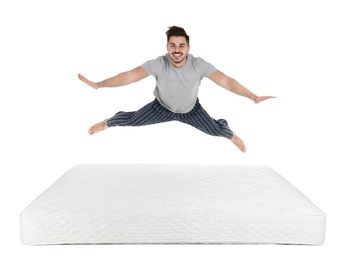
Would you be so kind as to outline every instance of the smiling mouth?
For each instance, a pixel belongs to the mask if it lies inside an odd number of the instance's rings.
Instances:
[[[182,53],[173,53],[173,56],[176,58],[178,58],[182,56]]]

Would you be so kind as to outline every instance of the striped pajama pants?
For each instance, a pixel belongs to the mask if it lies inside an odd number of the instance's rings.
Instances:
[[[226,120],[222,119],[216,120],[210,117],[200,104],[198,98],[193,109],[187,113],[175,113],[162,106],[156,98],[155,100],[136,111],[130,112],[125,112],[121,111],[116,114],[107,121],[107,126],[111,127],[120,126],[141,126],[155,124],[165,122],[173,121],[177,121],[188,124],[202,131],[207,134],[214,136],[218,136],[223,137],[230,139],[233,137],[233,133],[230,129]]]

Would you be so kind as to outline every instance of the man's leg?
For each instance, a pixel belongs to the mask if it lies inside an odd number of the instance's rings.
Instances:
[[[191,125],[200,130],[210,135],[224,137],[229,139],[243,152],[247,151],[243,141],[230,129],[226,120],[222,119],[216,120],[209,116],[209,115],[203,108],[197,100],[196,106],[189,112],[184,114],[178,114],[178,120],[184,123]]]
[[[110,127],[119,126],[141,126],[165,122],[173,120],[174,119],[170,117],[173,113],[162,107],[160,103],[156,100],[148,104],[136,111],[130,112],[124,112],[120,111],[112,117],[104,120],[92,126],[89,130],[90,135],[97,133]]]

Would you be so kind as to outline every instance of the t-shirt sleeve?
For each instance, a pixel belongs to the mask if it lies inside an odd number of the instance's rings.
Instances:
[[[149,60],[142,64],[141,67],[150,75],[156,76],[158,73],[162,68],[164,64],[163,58],[161,57],[159,57],[156,59]]]
[[[196,61],[196,65],[200,73],[202,78],[205,77],[210,77],[213,73],[217,71],[217,69],[210,63],[201,58],[197,58]]]

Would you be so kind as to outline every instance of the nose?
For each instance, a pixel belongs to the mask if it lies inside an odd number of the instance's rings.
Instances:
[[[180,48],[179,47],[175,47],[175,51],[176,53],[180,53]]]

